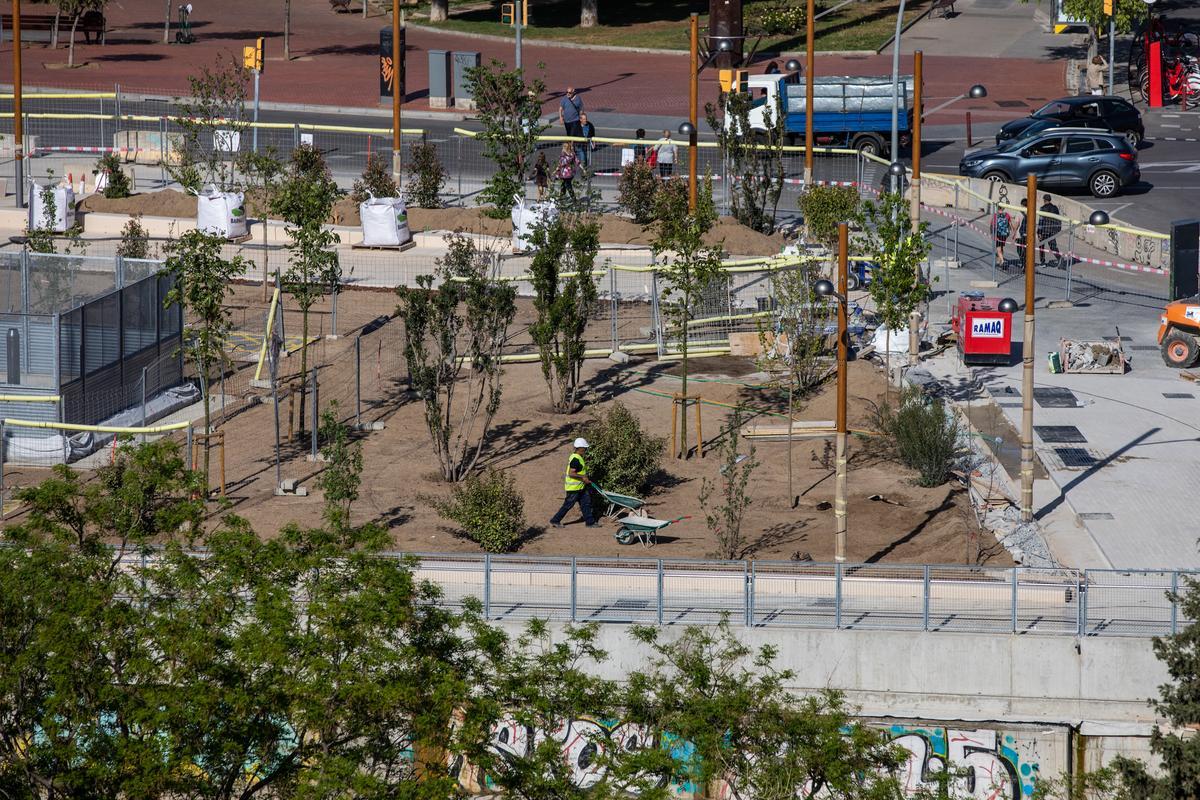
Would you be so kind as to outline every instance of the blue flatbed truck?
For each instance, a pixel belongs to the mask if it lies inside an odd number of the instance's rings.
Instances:
[[[848,148],[890,159],[893,90],[891,77],[822,76],[814,78],[814,107],[813,126],[815,143],[823,146]],[[748,75],[748,89],[754,98],[749,120],[752,131],[765,129],[765,110],[774,109],[778,98],[784,114],[789,144],[804,144],[806,118],[806,87],[802,76],[796,73],[787,75]],[[914,79],[909,75],[899,77],[899,94],[897,98],[897,126],[901,146],[909,143],[912,118],[911,105]]]

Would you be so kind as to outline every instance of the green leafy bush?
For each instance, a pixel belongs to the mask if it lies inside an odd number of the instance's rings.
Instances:
[[[805,29],[806,23],[804,5],[785,1],[760,11],[756,12],[757,23],[755,32],[767,35],[780,35],[797,33]]]
[[[896,408],[886,403],[875,410],[876,424],[879,431],[886,435],[897,459],[919,473],[917,484],[930,488],[945,483],[956,461],[963,453],[959,445],[960,425],[954,413],[949,413],[941,400],[928,398],[918,389],[909,389],[902,393]]]
[[[422,142],[413,144],[410,148],[410,156],[406,169],[408,177],[406,193],[406,200],[409,205],[421,208],[442,208],[441,192],[446,180],[447,176],[438,156],[436,145]]]
[[[669,219],[678,221],[681,213],[686,215],[688,206],[688,181],[679,177],[662,180],[654,199],[654,219],[659,220]],[[711,175],[707,175],[703,181],[698,182],[696,208],[695,214],[701,229],[706,231],[717,221],[718,216],[712,192],[712,182]]]
[[[618,207],[631,215],[636,223],[646,225],[654,220],[655,197],[659,189],[659,180],[653,168],[643,161],[636,161],[623,167],[618,186]]]
[[[368,157],[366,166],[360,178],[355,180],[350,198],[358,204],[368,199],[368,194],[378,197],[389,198],[398,196],[399,190],[396,183],[392,178],[389,160],[376,153],[372,153]]]
[[[631,495],[643,494],[648,487],[650,479],[659,472],[666,445],[665,438],[651,436],[643,429],[638,418],[621,403],[617,401],[607,413],[598,413],[580,428],[579,434],[588,440],[590,446],[585,457],[593,482],[612,492]]]
[[[117,248],[117,255],[124,258],[133,259],[145,259],[149,257],[149,234],[141,223],[141,214],[129,218],[122,230],[120,243]]]
[[[457,523],[471,540],[481,545],[486,551],[496,553],[511,551],[527,526],[524,516],[524,502],[510,473],[496,470],[489,470],[482,475],[472,474],[463,482],[455,485],[448,500],[434,501],[433,505],[442,517]]]
[[[856,187],[814,186],[802,195],[798,205],[812,239],[832,249],[837,246],[838,226],[839,222],[849,222],[852,226],[861,215],[861,202]]]
[[[96,166],[95,173],[108,173],[108,182],[103,191],[103,197],[110,199],[126,198],[132,194],[132,186],[129,176],[123,172],[119,157],[114,153],[106,153],[98,160]]]

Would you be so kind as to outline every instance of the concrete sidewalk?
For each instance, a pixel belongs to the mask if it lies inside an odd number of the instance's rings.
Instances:
[[[114,83],[129,91],[174,95],[188,91],[188,78],[221,54],[236,55],[257,36],[266,36],[268,59],[262,81],[263,100],[340,108],[378,108],[378,31],[389,24],[389,17],[332,13],[324,3],[293,4],[292,61],[283,61],[280,10],[264,2],[239,4],[235,13],[225,13],[215,4],[198,4],[191,20],[199,41],[189,46],[162,44],[163,5],[157,0],[127,0],[107,7],[110,29],[107,46],[76,43],[77,70],[65,70],[66,52],[34,44],[24,50],[24,85],[112,91]],[[542,62],[548,90],[546,111],[553,111],[567,83],[576,85],[599,127],[607,114],[641,114],[683,120],[687,113],[687,54],[619,52],[526,44],[523,60],[536,75]],[[922,36],[926,25],[954,25],[970,33],[929,42],[926,50],[926,101],[928,110],[959,95],[975,82],[989,86],[989,98],[966,107],[956,103],[926,116],[930,124],[960,122],[967,107],[983,120],[1015,117],[1063,92],[1064,62],[1028,56],[1000,57],[968,48],[964,44],[986,33],[984,21],[965,13],[952,20],[927,20],[910,30],[910,42]],[[513,47],[509,43],[414,29],[407,36],[407,109],[428,110],[428,50],[479,50],[485,62],[493,58],[512,63]],[[892,70],[889,54],[869,56],[817,56],[817,72],[826,75],[886,75]],[[702,74],[701,105],[717,100],[716,72],[708,69]],[[0,82],[11,82],[11,43],[0,46]],[[911,72],[911,58],[905,56],[900,69]]]
[[[1035,353],[1035,449],[1050,478],[1034,489],[1038,519],[1057,519],[1045,537],[1059,561],[1073,567],[1163,568],[1200,568],[1195,492],[1200,483],[1200,387],[1180,379],[1180,372],[1163,365],[1155,340],[1161,303],[1131,290],[1079,296],[1073,308],[1047,308],[1048,302],[1062,298],[1063,278],[1038,276]],[[957,391],[975,382],[995,404],[1015,431],[1021,430],[1021,376],[1019,357],[1005,367],[965,367],[953,351],[927,363],[928,368]],[[1100,340],[1117,336],[1118,327],[1133,368],[1127,374],[1049,374],[1045,354],[1058,347],[1059,339]],[[989,277],[983,267],[950,271],[949,287],[952,301],[974,281]],[[1016,276],[999,290],[984,290],[987,294],[1023,298],[1024,279]],[[931,304],[934,331],[947,321],[946,302],[940,297]],[[1146,275],[1147,291],[1158,290],[1159,279]],[[1020,312],[1013,318],[1019,340]],[[1070,511],[1063,524],[1063,509]]]

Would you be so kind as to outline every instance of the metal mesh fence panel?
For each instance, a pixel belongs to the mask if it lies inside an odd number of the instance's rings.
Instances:
[[[966,631],[1013,631],[1013,571],[981,568],[931,567],[929,629],[941,631],[961,630]]]
[[[419,555],[414,575],[418,581],[426,582],[440,589],[441,595],[438,602],[451,608],[460,609],[468,598],[474,598],[485,602],[485,584],[487,557],[475,554],[445,554],[443,555]]]
[[[1080,599],[1079,576],[1075,573],[1058,573],[1016,568],[1017,585],[1016,602],[1016,620],[1017,630],[1027,633],[1074,634],[1079,630]]]
[[[1178,574],[1166,571],[1113,571],[1087,570],[1085,574],[1085,635],[1119,635],[1132,636],[1166,635],[1176,631],[1180,623],[1176,606],[1167,598],[1167,593],[1178,588],[1179,582]]]
[[[608,559],[576,558],[576,619],[581,622],[602,622],[653,623],[659,620],[659,601],[661,597],[661,577],[660,562],[650,558]]]
[[[801,627],[832,628],[838,625],[838,584],[836,568],[832,565],[809,565],[755,561],[752,565],[752,612],[750,617],[754,625],[770,626],[785,625]]]
[[[843,567],[841,585],[841,627],[854,628],[924,629],[925,585],[923,568],[903,565],[881,565]]]
[[[535,618],[557,620],[570,620],[572,605],[572,562],[570,558],[507,556],[492,555],[490,559],[490,587],[489,596],[490,618],[500,620],[519,620]]]
[[[663,560],[662,565],[662,623],[667,624],[695,625],[718,623],[726,614],[735,625],[745,622],[747,606],[747,565],[743,562]]]

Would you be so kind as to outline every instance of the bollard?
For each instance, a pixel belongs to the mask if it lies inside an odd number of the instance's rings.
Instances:
[[[970,111],[967,111],[965,115],[966,127],[966,147],[969,148],[972,146],[972,120]]]

